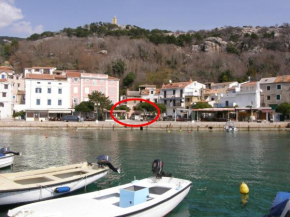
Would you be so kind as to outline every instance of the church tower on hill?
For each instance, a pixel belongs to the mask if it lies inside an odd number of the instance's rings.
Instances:
[[[115,15],[113,18],[113,19],[112,23],[116,25],[119,25],[117,23],[117,19]]]

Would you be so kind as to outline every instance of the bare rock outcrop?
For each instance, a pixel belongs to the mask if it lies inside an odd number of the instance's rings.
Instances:
[[[204,43],[204,46],[203,51],[211,53],[219,53],[225,51],[226,45],[227,47],[227,42],[223,41],[221,38],[217,37],[209,37],[208,39],[207,37]]]

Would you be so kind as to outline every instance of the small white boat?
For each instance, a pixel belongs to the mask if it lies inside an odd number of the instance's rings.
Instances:
[[[270,214],[268,215],[264,215],[264,217],[288,217],[290,214],[290,193],[288,192],[278,192],[272,204],[272,206],[270,210]]]
[[[226,123],[226,124],[224,128],[226,132],[233,132],[238,131],[238,130],[235,126],[234,122],[230,121],[229,121],[227,122]]]
[[[89,163],[88,162],[70,165],[37,170],[13,173],[0,174],[0,205],[25,203],[43,200],[69,193],[86,186],[105,176],[108,171],[108,167],[112,167],[115,172],[119,171],[113,167],[109,162],[105,162],[103,157],[103,161],[98,160],[98,164]],[[105,157],[109,159],[107,156],[102,156]]]
[[[9,166],[13,165],[14,161],[14,155],[20,155],[20,153],[11,151],[10,150],[9,148],[1,148],[0,151],[0,168],[8,167]]]
[[[188,193],[192,184],[190,181],[171,177],[161,177],[165,174],[162,171],[162,162],[158,161],[154,161],[152,170],[156,176],[154,177],[140,180],[136,180],[131,183],[115,187],[108,189],[85,194],[63,198],[35,203],[19,207],[8,211],[8,216],[11,217],[62,217],[78,217],[82,216],[89,217],[95,217],[100,216],[104,217],[113,216],[136,216],[161,217],[166,215],[178,205],[185,197]]]

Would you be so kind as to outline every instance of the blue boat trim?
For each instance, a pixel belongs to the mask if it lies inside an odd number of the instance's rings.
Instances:
[[[193,184],[191,183],[182,190],[178,192],[170,197],[165,199],[165,200],[159,202],[153,205],[139,210],[134,212],[123,214],[125,215],[119,215],[114,217],[127,217],[125,216],[136,214],[152,208],[161,204],[175,197],[179,194],[186,190],[188,188]]]

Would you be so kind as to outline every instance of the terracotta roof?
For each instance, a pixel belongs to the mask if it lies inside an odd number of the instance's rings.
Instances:
[[[48,80],[53,80],[55,79],[54,75],[42,74],[26,74],[26,79],[33,79]]]
[[[130,91],[128,89],[126,95],[129,96],[136,96],[140,97],[140,92],[138,91]]]
[[[258,83],[256,82],[250,82],[248,83],[242,84],[242,86],[247,86],[256,85]]]
[[[55,79],[67,79],[67,76],[65,75],[54,75]]]
[[[33,66],[32,69],[52,69],[56,67],[47,67],[37,66]]]
[[[7,79],[0,79],[0,82],[7,82]]]
[[[160,94],[160,89],[156,89],[155,95],[156,94]]]
[[[111,80],[120,80],[120,79],[115,77],[109,76],[108,79]]]
[[[0,66],[0,70],[5,70],[14,71],[14,69],[12,67]]]
[[[217,94],[220,93],[225,93],[226,92],[226,88],[220,88],[218,89],[206,89],[204,92],[204,94],[209,95],[217,93]]]
[[[279,76],[275,78],[277,79],[275,79],[274,83],[289,83],[290,81],[290,75],[286,75],[284,76]]]
[[[141,95],[148,95],[149,94],[149,90],[147,89],[145,89],[141,91]]]
[[[67,77],[81,77],[81,73],[79,72],[66,72]]]
[[[183,88],[190,84],[191,83],[193,82],[177,82],[175,83],[170,83],[162,86],[162,89],[170,89],[179,88]]]

